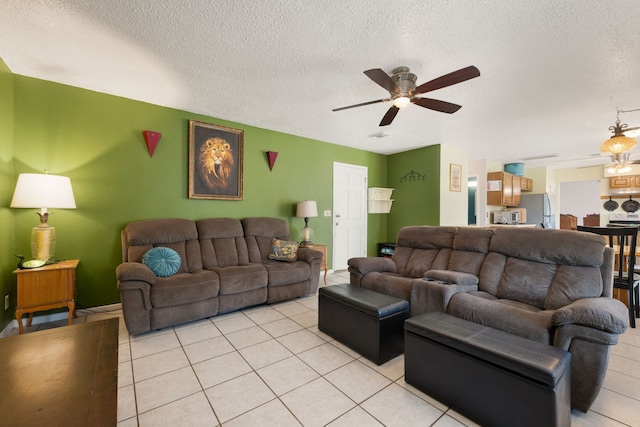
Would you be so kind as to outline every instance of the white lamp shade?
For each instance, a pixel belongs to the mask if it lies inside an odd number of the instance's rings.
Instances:
[[[54,208],[75,209],[76,205],[70,179],[68,177],[44,174],[20,174],[16,186],[10,207],[15,208]]]
[[[297,203],[297,207],[296,216],[301,218],[310,217],[317,217],[318,215],[317,210],[317,206],[316,201],[305,201]]]

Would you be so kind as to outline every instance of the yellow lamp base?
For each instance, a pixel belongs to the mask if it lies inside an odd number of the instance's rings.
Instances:
[[[31,251],[33,259],[43,260],[47,261],[54,257],[56,246],[56,237],[55,228],[45,224],[45,227],[41,226],[33,227],[31,235]]]

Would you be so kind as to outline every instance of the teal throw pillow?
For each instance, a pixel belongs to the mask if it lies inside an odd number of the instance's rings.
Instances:
[[[270,259],[275,260],[292,262],[297,260],[297,254],[299,243],[294,241],[287,241],[276,239],[274,238],[272,241],[271,250],[268,257]]]
[[[181,265],[181,259],[179,254],[175,250],[165,247],[156,247],[149,250],[143,255],[142,262],[151,269],[154,274],[159,277],[169,277],[175,274],[179,269]]]

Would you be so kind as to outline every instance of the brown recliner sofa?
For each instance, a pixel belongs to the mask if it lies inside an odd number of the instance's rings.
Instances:
[[[184,219],[151,219],[129,223],[121,233],[122,253],[123,262],[116,268],[117,283],[120,293],[125,324],[132,335],[209,317],[258,304],[271,303],[316,293],[318,285],[322,253],[308,248],[298,248],[296,261],[287,262],[268,259],[273,239],[290,240],[288,226],[284,220],[277,218],[255,218],[240,219],[212,218],[195,221]],[[169,277],[157,277],[141,260],[148,250],[159,246],[175,250],[181,258],[179,270]]]
[[[610,349],[629,325],[625,305],[612,298],[614,254],[601,236],[575,231],[508,227],[446,227],[413,226],[403,228],[399,233],[393,258],[354,258],[349,260],[350,284],[407,299],[410,303],[411,315],[439,311],[569,351],[572,357],[571,380],[572,407],[584,412],[588,410],[600,390],[608,363]]]

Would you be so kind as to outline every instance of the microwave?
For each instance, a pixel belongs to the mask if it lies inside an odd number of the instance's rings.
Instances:
[[[520,212],[516,211],[497,211],[493,213],[493,224],[518,224],[520,220]]]

